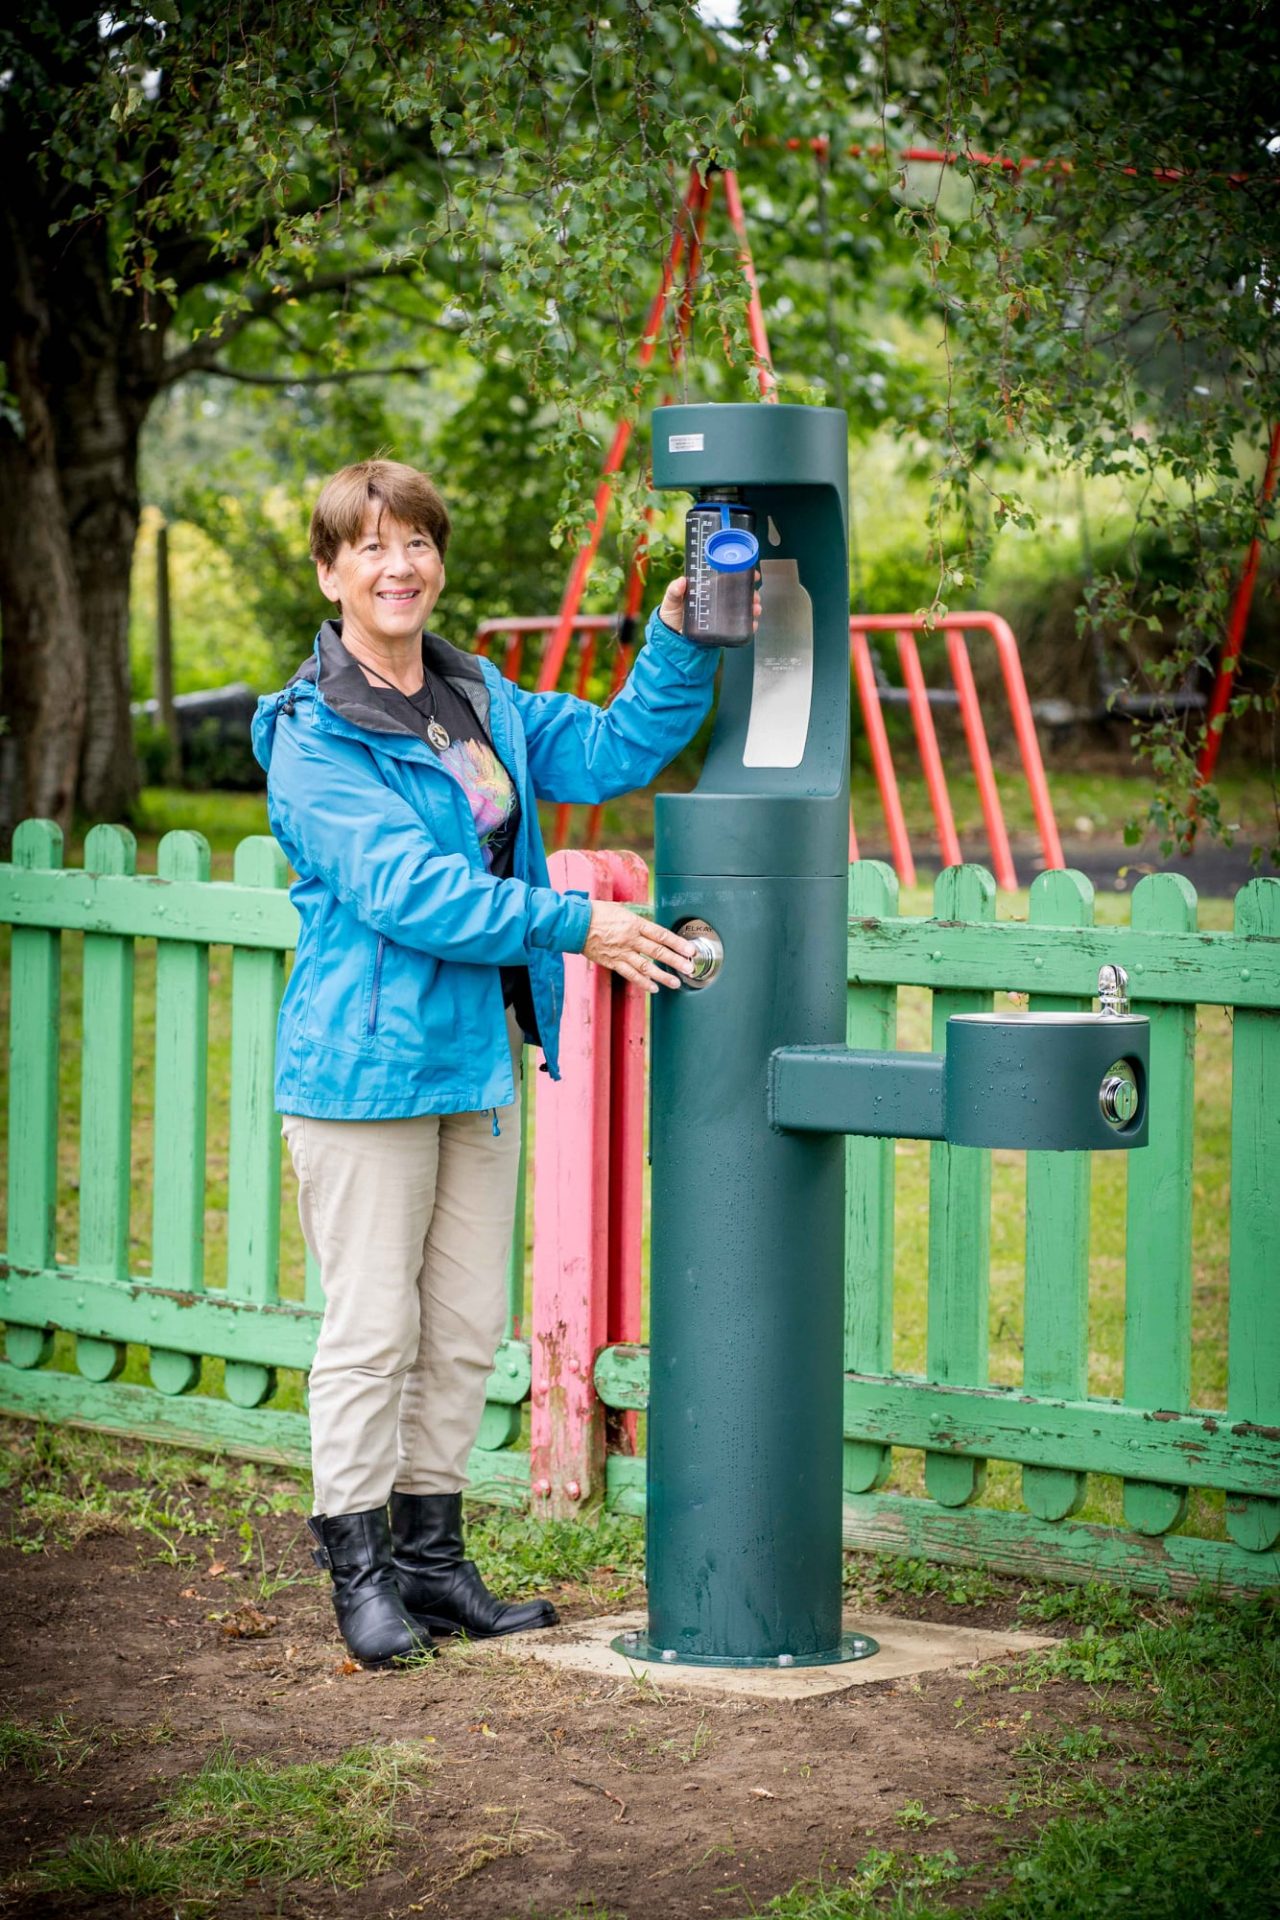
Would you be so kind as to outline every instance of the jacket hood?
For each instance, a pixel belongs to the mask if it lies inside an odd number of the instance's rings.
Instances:
[[[341,620],[328,620],[318,630],[312,653],[280,692],[260,697],[251,730],[253,753],[264,770],[269,770],[278,716],[283,709],[292,713],[299,702],[319,702],[335,716],[367,732],[417,738],[415,730],[370,696],[369,682],[343,643]],[[423,665],[450,684],[469,702],[487,731],[490,693],[479,661],[428,630],[422,634]]]

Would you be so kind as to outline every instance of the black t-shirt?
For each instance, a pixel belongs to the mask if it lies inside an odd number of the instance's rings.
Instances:
[[[512,877],[520,807],[514,782],[498,757],[488,734],[468,700],[424,663],[424,687],[412,696],[377,682],[369,683],[369,691],[387,711],[429,745],[467,794],[486,868],[498,880]],[[537,1027],[526,968],[502,966],[504,1004],[512,1006],[524,1033],[536,1042]]]

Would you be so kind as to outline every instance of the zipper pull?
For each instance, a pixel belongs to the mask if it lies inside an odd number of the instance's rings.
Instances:
[[[501,1131],[498,1121],[497,1110],[495,1106],[491,1111],[492,1115],[492,1135],[495,1139],[501,1137]]]

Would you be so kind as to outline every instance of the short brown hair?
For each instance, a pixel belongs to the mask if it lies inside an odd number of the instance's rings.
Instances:
[[[310,522],[310,548],[314,561],[332,567],[342,546],[356,544],[369,503],[378,503],[380,521],[383,513],[430,537],[443,559],[451,531],[449,513],[437,489],[425,474],[401,462],[375,458],[344,467],[325,483],[316,502]]]

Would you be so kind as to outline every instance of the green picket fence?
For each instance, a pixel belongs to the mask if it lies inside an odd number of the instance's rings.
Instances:
[[[975,867],[942,874],[932,918],[899,918],[894,877],[874,862],[851,869],[848,1039],[859,1048],[896,1044],[901,989],[928,990],[936,1049],[951,1013],[989,1008],[997,991],[1021,990],[1042,1010],[1088,1007],[1102,961],[1126,965],[1136,1006],[1152,1018],[1152,1145],[1126,1162],[1123,1393],[1109,1397],[1088,1391],[1091,1167],[1088,1156],[1027,1155],[1021,1380],[994,1386],[989,1379],[990,1153],[933,1144],[928,1151],[927,1340],[922,1373],[893,1369],[895,1144],[849,1141],[845,1371],[846,1538],[853,1544],[1068,1578],[1109,1577],[1140,1585],[1266,1587],[1280,1578],[1280,881],[1256,880],[1237,897],[1233,932],[1198,931],[1195,897],[1185,879],[1151,875],[1135,889],[1129,927],[1094,926],[1090,888],[1077,874],[1045,873],[1033,887],[1029,922],[996,921],[991,878]],[[7,1326],[0,1409],[296,1463],[306,1458],[306,1415],[281,1404],[279,1370],[306,1371],[318,1326],[319,1280],[308,1272],[297,1300],[280,1294],[280,1133],[271,1098],[275,1016],[296,925],[280,853],[269,839],[241,843],[230,882],[210,882],[207,847],[192,833],[166,835],[155,875],[135,875],[131,835],[105,826],[87,837],[84,870],[63,869],[57,829],[33,820],[18,830],[12,865],[0,868],[0,920],[12,926],[7,1249],[0,1261],[0,1315]],[[1233,1009],[1231,1078],[1230,1263],[1225,1405],[1192,1407],[1194,1096],[1197,1008]],[[208,1285],[203,1270],[210,950],[229,949],[230,1057],[226,1284]],[[531,1384],[530,1343],[518,1337],[523,1247],[512,1264],[512,1333],[499,1353],[471,1478],[478,1495],[524,1504],[530,1493],[520,1414]],[[135,941],[156,941],[151,1273],[130,1272],[130,1147],[135,1065],[133,970]],[[61,947],[65,932],[83,934],[79,1242],[74,1263],[57,1251]],[[593,1361],[603,1407],[642,1410],[647,1400],[647,1350],[605,1346]],[[1218,1538],[1181,1531],[1191,1489],[1216,1489],[1226,1500]],[[642,1505],[642,1463],[618,1455],[608,1479],[611,1502],[634,1512]],[[1119,1509],[1106,1525],[1076,1518],[1098,1479],[1121,1486]],[[1011,1462],[1021,1475],[1016,1499],[984,1504],[987,1461]],[[891,1491],[893,1465],[923,1456],[923,1491]],[[147,1358],[145,1383],[119,1378],[131,1351]],[[208,1357],[224,1362],[218,1390],[208,1390]]]

